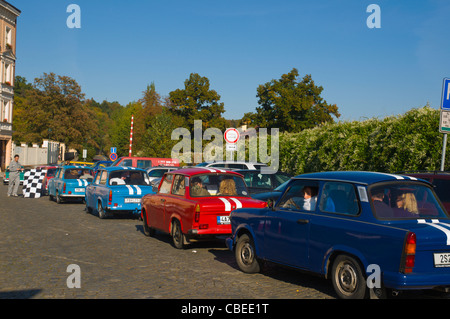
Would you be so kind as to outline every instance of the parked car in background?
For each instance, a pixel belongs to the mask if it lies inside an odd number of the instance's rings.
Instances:
[[[94,176],[100,167],[101,168],[102,168],[111,166],[113,162],[111,161],[105,160],[107,161],[98,161],[93,165],[92,166],[94,172]]]
[[[445,290],[450,288],[450,218],[435,193],[431,184],[426,181],[412,177],[389,174],[366,172],[325,172],[300,175],[290,180],[284,192],[273,207],[237,209],[231,213],[232,236],[226,240],[227,246],[234,251],[238,267],[246,273],[259,272],[262,261],[268,261],[304,270],[330,278],[336,294],[341,298],[364,298],[368,296],[384,297],[390,291],[400,291],[406,289],[434,289]],[[368,287],[368,277],[372,285],[376,282],[376,287]]]
[[[248,169],[257,170],[262,168],[263,167],[267,167],[267,165],[262,163],[247,162],[239,161],[221,161],[219,162],[205,162],[195,165],[198,167],[220,168],[225,169],[231,170],[240,169]]]
[[[174,166],[156,166],[158,167],[154,167],[148,168],[146,169],[150,179],[150,182],[153,182],[152,181],[162,177],[164,174],[165,173],[169,171],[180,169],[180,167]]]
[[[268,202],[268,200],[271,200],[272,202],[276,202],[285,190],[289,182],[289,180],[288,180],[271,191],[258,193],[251,194],[251,197],[257,199]]]
[[[41,191],[42,195],[48,195],[48,183],[50,179],[54,178],[58,170],[59,166],[50,166],[44,165],[46,166],[39,166],[35,168],[37,169],[44,170],[46,171],[42,182],[42,189]]]
[[[123,166],[134,167],[144,169],[157,166],[179,166],[179,160],[170,158],[162,158],[140,157],[120,157],[110,165],[113,166]]]
[[[434,189],[447,211],[450,212],[450,172],[432,171],[413,171],[411,172],[401,172],[401,174],[418,178],[424,179],[430,182],[434,185]]]
[[[189,168],[172,171],[165,174],[159,186],[157,194],[143,196],[142,201],[142,216],[145,235],[152,236],[156,230],[170,234],[173,239],[173,243],[176,248],[183,248],[193,240],[209,238],[220,235],[231,235],[231,228],[229,220],[230,212],[235,209],[245,207],[265,207],[266,203],[250,197],[244,181],[242,175],[230,171],[220,170],[214,172],[201,167],[196,168]]]
[[[141,198],[147,194],[152,193],[152,189],[146,170],[129,167],[107,167],[105,168],[100,168],[97,173],[94,181],[86,187],[86,192],[85,196],[86,208],[87,212],[97,212],[99,217],[103,219],[109,216],[119,214],[130,213],[139,216],[141,211]]]
[[[85,187],[93,181],[93,171],[91,167],[87,166],[68,165],[59,167],[54,178],[50,179],[48,183],[48,194],[50,200],[55,200],[58,204],[70,199],[85,199]]]
[[[236,170],[234,171],[243,175],[250,194],[253,198],[253,194],[272,191],[273,190],[285,182],[289,180],[293,176],[286,173],[280,172],[275,173],[271,174],[263,173],[259,170],[245,170]]]
[[[5,171],[3,175],[3,183],[4,185],[8,185],[9,183],[9,166],[8,166]],[[30,168],[24,168],[24,166],[21,166],[22,170],[23,168],[24,170],[20,172],[20,184],[23,184],[24,178],[24,173]]]

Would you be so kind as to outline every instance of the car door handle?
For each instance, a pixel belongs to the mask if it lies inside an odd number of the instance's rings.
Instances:
[[[308,224],[309,222],[309,220],[307,219],[299,219],[295,222],[298,224]]]

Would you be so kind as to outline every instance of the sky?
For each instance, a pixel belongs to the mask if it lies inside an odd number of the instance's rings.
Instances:
[[[429,103],[433,108],[440,109],[443,78],[450,77],[450,40],[446,28],[450,11],[450,0],[308,0],[126,0],[7,0],[22,12],[18,19],[16,75],[23,76],[30,82],[46,73],[69,76],[79,82],[86,97],[99,101],[117,101],[123,105],[141,98],[148,84],[154,82],[158,93],[165,97],[172,91],[184,87],[184,82],[192,72],[209,78],[211,88],[218,92],[225,107],[224,118],[239,119],[247,112],[255,112],[258,106],[256,92],[258,86],[289,72],[294,68],[298,69],[301,78],[309,73],[316,84],[323,87],[322,97],[329,103],[338,105],[342,121],[362,120],[402,114],[413,108],[422,107]],[[67,20],[73,11],[67,12],[69,4],[77,4],[81,10],[81,28],[68,28]],[[371,3],[379,6],[380,28],[369,28],[366,20],[375,12],[366,10]]]

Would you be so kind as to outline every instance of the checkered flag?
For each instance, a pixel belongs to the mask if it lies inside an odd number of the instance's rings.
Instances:
[[[23,189],[23,194],[25,198],[37,198],[41,197],[42,187],[42,183],[44,178],[47,171],[48,170],[42,169],[44,170],[38,169],[32,169],[29,171],[25,172],[24,176]]]

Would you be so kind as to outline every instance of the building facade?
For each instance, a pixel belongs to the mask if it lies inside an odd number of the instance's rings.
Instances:
[[[22,12],[6,1],[0,0],[0,168],[3,172],[11,161],[12,153],[12,136],[13,130],[12,123],[14,99],[14,84],[15,72],[17,19]]]

